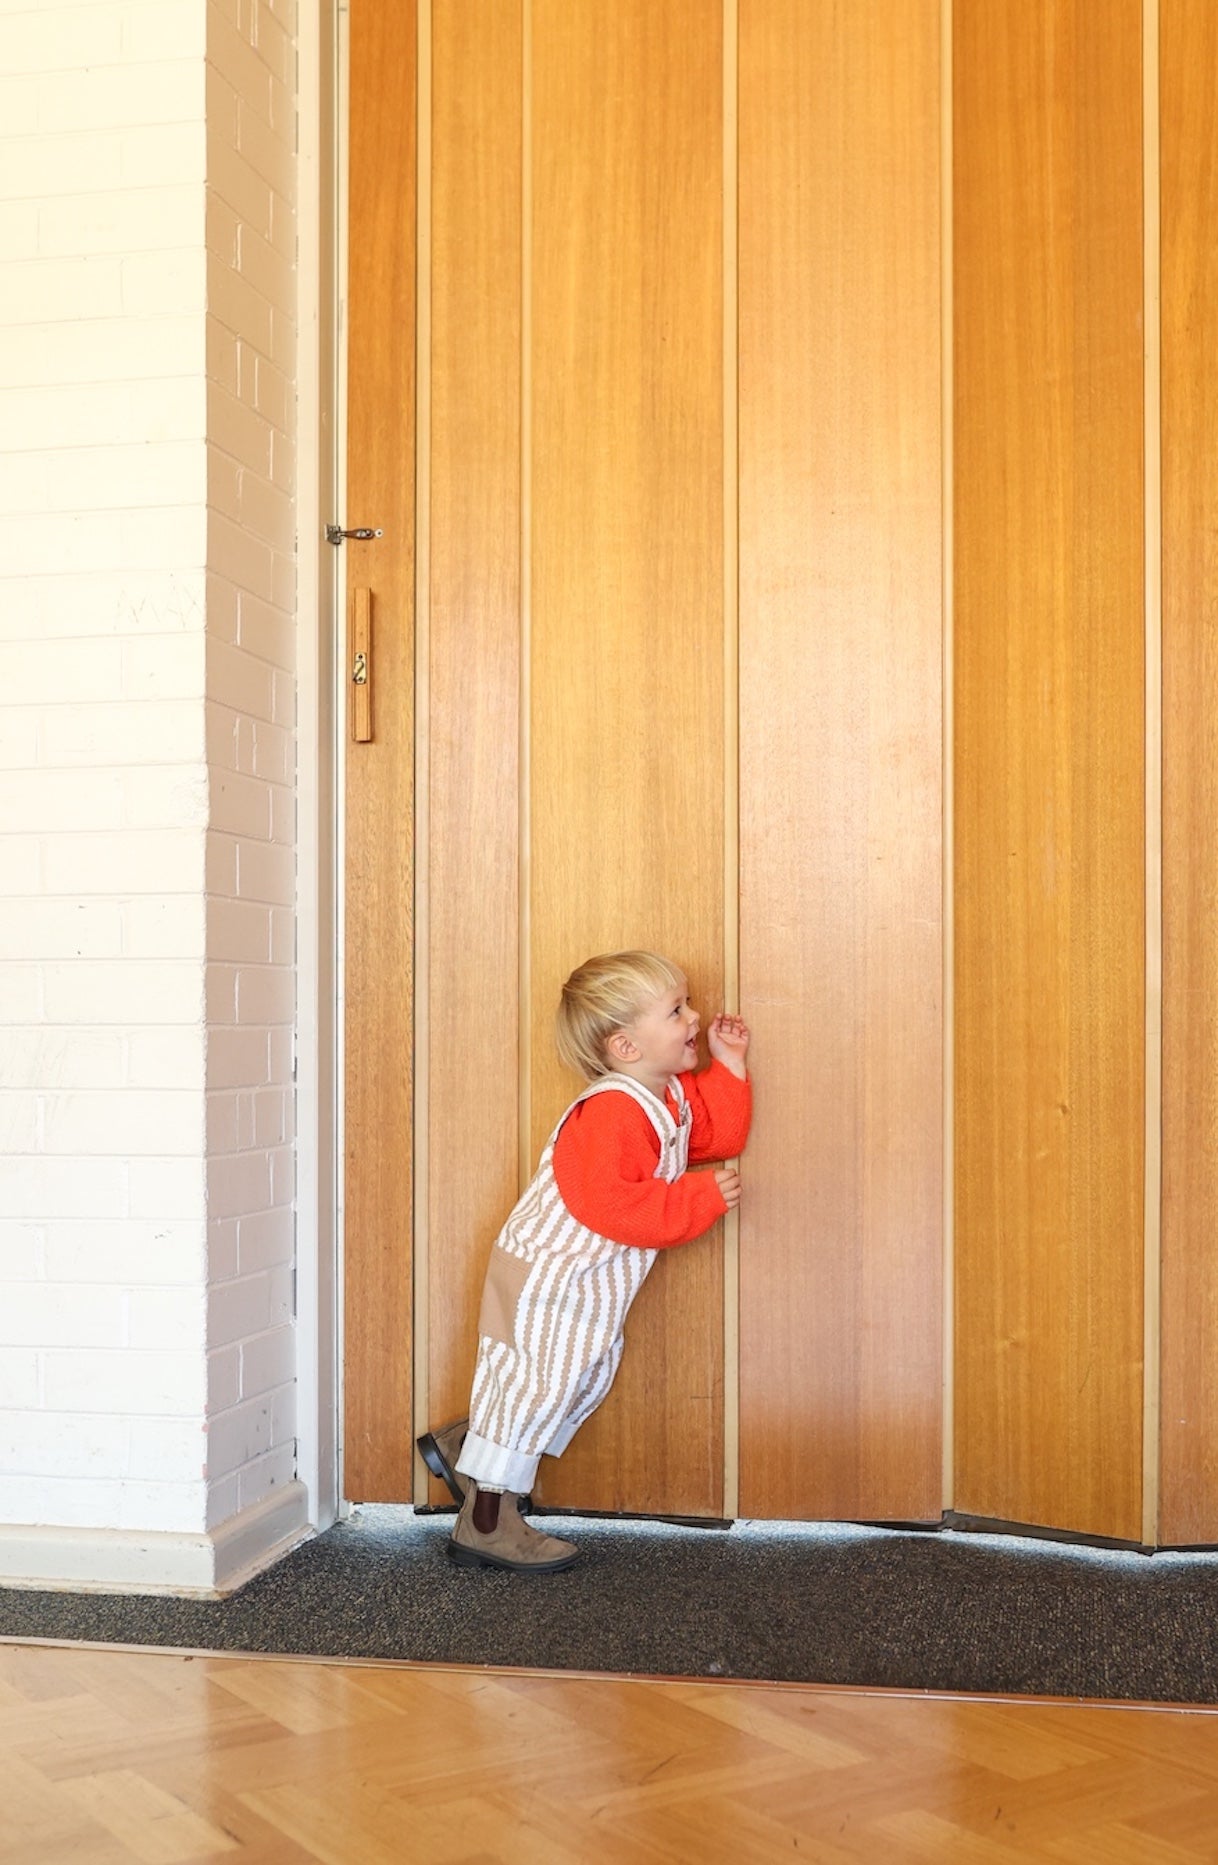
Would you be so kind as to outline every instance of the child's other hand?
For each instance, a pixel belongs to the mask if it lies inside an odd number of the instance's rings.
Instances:
[[[721,1013],[712,1020],[708,1029],[708,1046],[711,1056],[722,1063],[743,1080],[746,1073],[745,1062],[750,1040],[750,1029],[741,1017]]]
[[[742,1190],[739,1173],[733,1168],[716,1168],[714,1174],[720,1193],[729,1209],[739,1204]]]

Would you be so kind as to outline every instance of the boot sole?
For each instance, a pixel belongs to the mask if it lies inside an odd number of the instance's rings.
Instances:
[[[469,1569],[489,1569],[524,1575],[541,1575],[555,1573],[570,1568],[579,1558],[578,1551],[550,1562],[535,1562],[517,1563],[483,1554],[450,1541],[447,1546],[448,1559],[459,1567]]]
[[[432,1433],[425,1433],[415,1441],[427,1467],[436,1478],[444,1483],[459,1506],[464,1500],[464,1493],[451,1466],[443,1455]]]

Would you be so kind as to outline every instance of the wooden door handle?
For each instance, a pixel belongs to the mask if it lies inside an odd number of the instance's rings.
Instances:
[[[365,587],[352,587],[349,593],[348,608],[348,658],[350,701],[349,705],[350,735],[354,742],[370,742],[373,736],[372,681],[372,591]]]

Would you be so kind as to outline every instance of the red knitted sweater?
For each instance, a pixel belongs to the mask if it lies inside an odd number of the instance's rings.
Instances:
[[[692,1241],[705,1232],[727,1209],[712,1172],[687,1172],[671,1184],[654,1176],[661,1145],[648,1116],[630,1095],[602,1093],[578,1104],[561,1127],[551,1163],[563,1202],[579,1222],[621,1244],[646,1248],[666,1248]],[[745,1144],[751,1120],[751,1084],[715,1060],[700,1073],[684,1072],[678,1077],[692,1110],[689,1163],[735,1158]],[[664,1097],[672,1114],[678,1113],[675,1098],[669,1089]]]

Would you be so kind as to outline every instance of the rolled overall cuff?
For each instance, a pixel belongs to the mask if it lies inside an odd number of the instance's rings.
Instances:
[[[456,1467],[458,1472],[471,1478],[480,1485],[526,1495],[532,1490],[541,1458],[536,1454],[531,1455],[493,1443],[471,1430],[467,1433]]]

